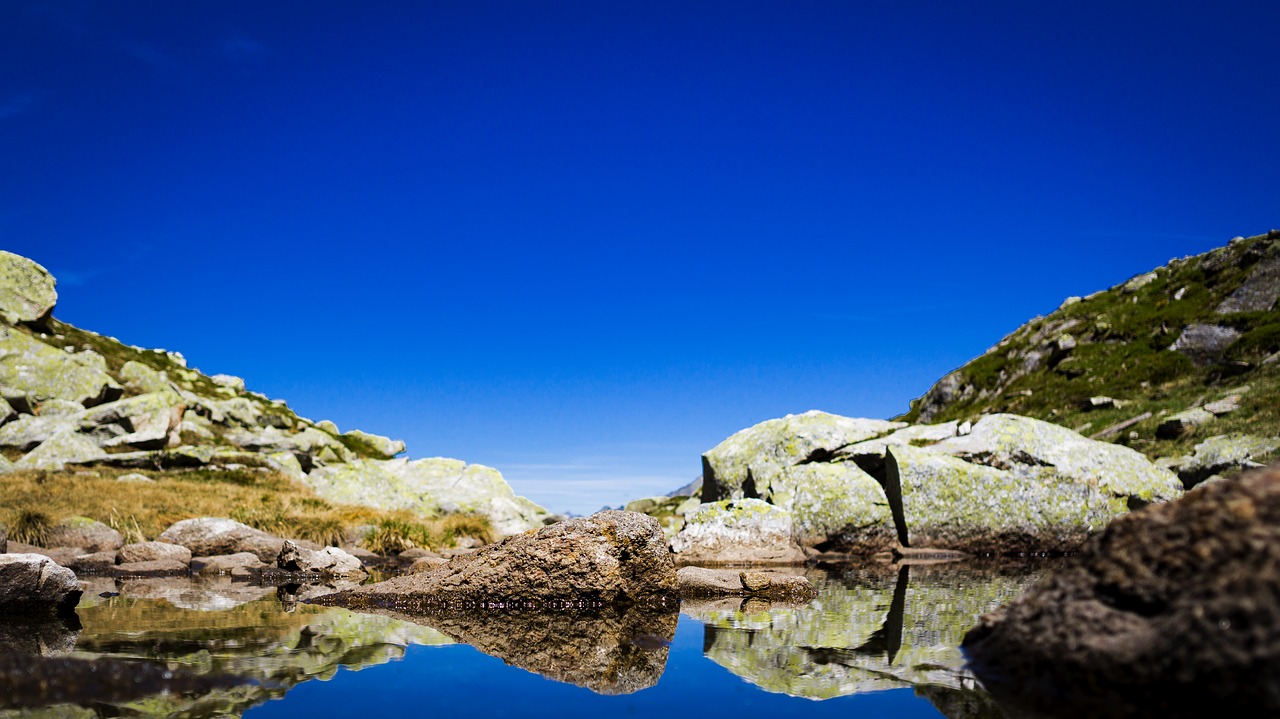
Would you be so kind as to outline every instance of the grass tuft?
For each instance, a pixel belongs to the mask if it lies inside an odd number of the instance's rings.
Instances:
[[[46,514],[37,510],[20,509],[12,518],[8,525],[8,538],[17,542],[41,547],[45,546],[48,533],[53,524],[52,519]]]

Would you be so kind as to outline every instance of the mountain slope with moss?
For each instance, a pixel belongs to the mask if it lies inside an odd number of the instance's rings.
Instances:
[[[289,497],[312,497],[321,504],[365,507],[378,512],[335,512],[366,519],[380,516],[438,518],[454,513],[485,517],[497,534],[511,534],[542,525],[549,515],[543,508],[515,494],[496,470],[451,459],[404,459],[405,443],[359,431],[341,432],[332,421],[315,421],[299,415],[284,402],[247,389],[244,380],[230,375],[209,375],[190,367],[180,353],[139,348],[62,322],[52,317],[57,303],[56,281],[43,267],[28,259],[0,250],[0,484],[35,482],[48,473],[83,478],[81,489],[101,488],[87,478],[124,476],[130,470],[145,480],[181,474],[227,485],[226,497],[236,495],[231,486],[252,486],[264,492],[263,505],[287,505]],[[222,514],[256,515],[273,512],[231,501]],[[180,498],[160,511],[146,513],[164,517],[184,511]],[[91,497],[83,497],[85,506],[102,504]],[[13,485],[6,497],[21,495]],[[160,494],[138,490],[119,494]]]
[[[1253,463],[1276,457],[1280,442],[1269,441],[1280,433],[1280,230],[1234,241],[1201,255],[1182,258],[1087,297],[1069,297],[1056,311],[1026,323],[982,355],[943,377],[899,419],[914,422],[970,421],[990,413],[1015,413],[1062,424],[1089,436],[1126,444],[1156,459],[1208,453],[1205,440],[1222,436],[1236,443],[1229,449]],[[1240,450],[1239,442],[1254,442],[1253,451]],[[1180,460],[1166,460],[1175,469]]]

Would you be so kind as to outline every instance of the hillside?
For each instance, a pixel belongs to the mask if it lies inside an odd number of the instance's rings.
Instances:
[[[1271,439],[1280,433],[1280,237],[1278,230],[1232,242],[1202,255],[1182,258],[1087,297],[1072,297],[1047,316],[1034,318],[977,358],[943,377],[899,419],[912,422],[967,421],[992,413],[1015,413],[1058,423],[1092,437],[1126,444],[1154,458],[1188,455],[1206,438],[1227,435],[1235,441],[1254,441],[1251,461],[1275,457],[1276,443],[1240,439],[1239,434]]]
[[[56,281],[43,267],[28,259],[0,250],[0,485],[0,521],[14,522],[20,512],[51,512],[39,498],[70,497],[79,513],[106,514],[113,496],[138,495],[143,488],[104,490],[102,482],[129,473],[144,480],[166,479],[175,487],[190,480],[225,485],[220,492],[227,500],[223,511],[253,522],[273,513],[239,499],[247,486],[260,493],[267,510],[298,500],[312,501],[312,510],[336,505],[369,508],[424,519],[463,513],[483,516],[498,534],[511,534],[542,525],[548,512],[513,492],[496,469],[445,458],[410,460],[397,457],[407,451],[403,442],[355,430],[343,432],[331,421],[314,421],[296,413],[287,403],[247,389],[242,378],[219,374],[209,375],[190,367],[180,353],[136,347],[54,319]],[[194,502],[194,488],[162,495],[159,486],[145,490],[167,502]],[[176,520],[182,512],[171,504],[160,510],[149,506],[138,510]],[[80,495],[69,485],[57,493],[51,478],[79,486]],[[366,523],[378,513],[345,513]],[[208,511],[209,503],[191,505],[189,511]],[[91,488],[107,497],[85,494]],[[115,517],[94,516],[102,522]]]

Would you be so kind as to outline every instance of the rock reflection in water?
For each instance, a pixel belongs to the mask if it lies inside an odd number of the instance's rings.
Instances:
[[[959,647],[964,632],[975,623],[978,616],[1013,598],[1037,576],[1031,571],[974,568],[966,565],[905,565],[898,568],[858,568],[830,574],[816,570],[808,575],[819,594],[808,606],[796,608],[743,606],[737,610],[687,603],[682,611],[704,622],[704,655],[742,678],[769,691],[817,699],[898,688],[926,686],[967,692],[976,686]]]
[[[606,608],[589,612],[563,611],[461,614],[455,615],[394,615],[431,626],[452,638],[512,665],[557,681],[573,684],[606,695],[628,694],[656,685],[664,671],[678,622],[678,612],[656,612],[639,609],[615,610]]]
[[[7,617],[0,621],[0,654],[14,654],[30,656],[40,656],[64,653],[73,650],[81,627],[78,617],[73,615],[64,617],[35,618]]]
[[[49,694],[14,693],[4,707],[21,711],[0,711],[0,717],[78,717],[152,715],[192,717],[238,715],[253,706],[282,695],[304,680],[332,677],[340,667],[357,669],[401,658],[410,644],[451,644],[450,639],[431,629],[385,617],[303,605],[285,613],[272,587],[257,587],[224,579],[210,581],[175,579],[95,585],[77,610],[81,627],[58,646],[66,653],[40,666],[40,682],[54,689]],[[34,677],[22,674],[32,657],[13,653],[0,657],[0,689],[29,686]],[[110,677],[142,677],[132,691],[114,691]],[[105,600],[97,594],[118,590],[121,596]],[[1,637],[7,622],[0,622]]]

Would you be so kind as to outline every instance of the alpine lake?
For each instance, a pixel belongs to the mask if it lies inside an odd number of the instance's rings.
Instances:
[[[982,564],[826,565],[804,571],[819,593],[810,603],[790,605],[751,599],[683,602],[678,613],[575,611],[528,613],[496,611],[462,616],[386,616],[311,605],[304,600],[333,589],[312,585],[271,586],[227,579],[91,580],[73,618],[40,622],[0,621],[0,717],[294,717],[435,715],[452,717],[691,716],[776,717],[780,716],[999,717],[1007,714],[967,667],[959,643],[978,617],[1014,597],[1052,566],[1051,560],[1036,564]]]

